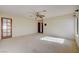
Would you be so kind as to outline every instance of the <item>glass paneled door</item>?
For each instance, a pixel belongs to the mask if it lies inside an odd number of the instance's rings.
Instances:
[[[2,17],[1,20],[1,38],[3,39],[12,37],[12,20],[13,19],[9,18]]]

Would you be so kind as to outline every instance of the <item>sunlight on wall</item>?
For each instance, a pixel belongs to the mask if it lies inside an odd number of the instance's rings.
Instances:
[[[46,36],[47,37],[43,37],[39,40],[51,41],[49,42],[54,42],[58,43],[63,44],[65,39],[52,37]]]

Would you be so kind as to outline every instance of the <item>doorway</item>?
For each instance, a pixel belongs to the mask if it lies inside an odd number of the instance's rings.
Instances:
[[[43,33],[43,23],[39,22],[38,23],[38,33]]]
[[[1,17],[1,39],[11,38],[12,36],[12,19],[10,18]]]

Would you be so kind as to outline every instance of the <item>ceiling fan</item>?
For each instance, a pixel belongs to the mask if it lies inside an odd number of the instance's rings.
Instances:
[[[39,13],[41,12],[36,12],[36,16],[42,18],[46,16],[42,14]]]
[[[76,16],[77,17],[79,13],[79,9],[76,9],[75,11],[74,9],[73,16]]]
[[[31,18],[32,17],[36,18],[34,19],[37,20],[37,18],[41,18],[45,17],[47,11],[45,10],[41,10],[43,11],[36,11],[32,12]]]

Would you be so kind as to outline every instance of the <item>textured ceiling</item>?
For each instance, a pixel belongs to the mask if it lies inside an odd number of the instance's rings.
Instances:
[[[33,13],[36,11],[38,11],[47,10],[46,15],[46,17],[52,17],[66,14],[71,13],[79,6],[74,5],[76,6],[72,5],[0,5],[0,12],[2,13],[11,14],[17,16],[27,17],[32,15],[33,17]]]

